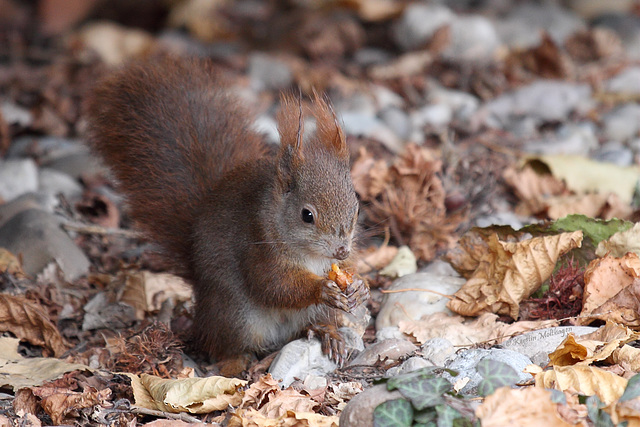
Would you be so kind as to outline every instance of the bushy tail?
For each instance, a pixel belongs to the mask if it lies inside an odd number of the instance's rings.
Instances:
[[[99,83],[85,106],[89,122],[88,141],[93,150],[102,157],[115,176],[118,188],[127,198],[130,214],[140,229],[164,249],[169,260],[173,259],[176,266],[189,266],[191,262],[193,228],[203,201],[224,173],[240,163],[261,157],[265,151],[261,138],[251,130],[247,112],[223,88],[223,78],[209,64],[202,61],[165,59],[152,62],[136,63],[114,73]]]

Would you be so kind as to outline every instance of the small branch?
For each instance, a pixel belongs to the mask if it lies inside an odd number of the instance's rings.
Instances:
[[[63,228],[68,231],[72,231],[85,234],[91,234],[104,236],[107,235],[120,235],[124,237],[137,239],[142,237],[142,234],[136,231],[121,229],[107,228],[96,225],[74,224],[66,223],[68,224],[63,224]]]
[[[450,295],[447,295],[439,292],[427,289],[413,288],[406,288],[408,289],[388,290],[381,290],[381,293],[387,294],[396,293],[409,292],[413,291],[422,292],[429,292],[440,296],[444,298],[450,299],[454,298]]]
[[[135,414],[147,415],[156,417],[163,418],[178,420],[191,423],[202,423],[202,420],[188,414],[184,413],[172,413],[133,406],[130,411]],[[219,424],[212,424],[215,426],[219,426]]]

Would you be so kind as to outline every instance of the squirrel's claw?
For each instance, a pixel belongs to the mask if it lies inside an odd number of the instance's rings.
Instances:
[[[336,363],[338,366],[342,367],[346,361],[347,357],[347,352],[344,338],[337,329],[336,325],[328,324],[312,325],[309,330],[308,336],[317,336],[320,340],[323,353],[327,355],[329,359]]]
[[[345,293],[347,297],[348,305],[348,312],[351,312],[358,306],[365,303],[369,299],[370,295],[369,288],[366,282],[359,277],[355,277],[353,282],[346,289]]]
[[[322,292],[322,298],[325,303],[326,304],[337,309],[347,312],[349,312],[349,300],[347,296],[334,281],[329,280],[325,280]]]

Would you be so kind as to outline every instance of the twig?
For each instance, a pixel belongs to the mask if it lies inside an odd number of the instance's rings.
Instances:
[[[107,228],[96,225],[74,224],[67,223],[62,225],[65,230],[86,234],[105,235],[120,235],[129,238],[140,238],[143,236],[139,232],[130,230],[110,228]]]
[[[454,298],[450,295],[447,295],[439,292],[427,289],[413,288],[405,288],[407,289],[389,290],[381,290],[381,293],[387,294],[388,293],[397,293],[414,291],[421,292],[429,292],[440,296],[444,298],[450,299]]]
[[[193,423],[203,423],[200,419],[185,413],[171,413],[162,411],[154,410],[136,406],[131,406],[131,412],[135,414],[147,415],[156,417],[163,418],[178,420]],[[214,423],[215,426],[220,426],[220,424]]]

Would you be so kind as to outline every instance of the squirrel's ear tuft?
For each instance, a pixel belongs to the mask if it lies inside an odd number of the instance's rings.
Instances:
[[[316,135],[320,142],[339,157],[349,159],[349,151],[347,147],[344,133],[339,123],[338,119],[334,110],[326,96],[320,96],[314,89],[313,96],[313,112],[317,122]]]
[[[301,166],[304,161],[303,149],[304,117],[302,110],[301,97],[295,97],[291,94],[283,94],[281,97],[281,108],[277,115],[277,123],[280,136],[280,148],[278,157],[279,165],[278,172],[282,181],[285,183],[292,179],[292,175],[295,169]]]

